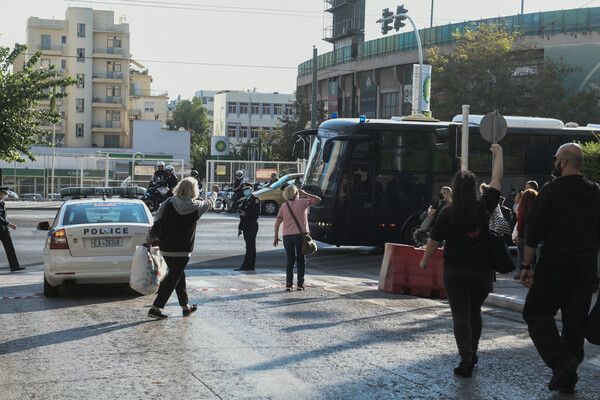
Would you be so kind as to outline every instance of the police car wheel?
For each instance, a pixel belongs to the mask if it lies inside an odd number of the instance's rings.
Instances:
[[[43,293],[45,297],[58,297],[59,295],[59,290],[60,286],[54,286],[50,285],[45,276],[44,274],[44,288]]]
[[[263,204],[263,214],[268,215],[276,215],[278,211],[278,207],[276,203],[272,201],[268,201]]]

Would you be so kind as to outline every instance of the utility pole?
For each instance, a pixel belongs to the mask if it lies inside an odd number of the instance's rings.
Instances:
[[[312,92],[311,118],[311,129],[316,129],[317,121],[317,87],[318,83],[317,78],[317,50],[315,46],[313,46],[313,60],[312,65],[313,69]]]

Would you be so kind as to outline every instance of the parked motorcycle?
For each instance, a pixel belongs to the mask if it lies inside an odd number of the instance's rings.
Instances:
[[[225,186],[219,193],[213,207],[213,211],[217,213],[223,212],[223,211],[227,212],[232,209],[233,201],[232,199],[233,193],[230,186]]]
[[[157,211],[161,203],[169,197],[169,190],[167,186],[161,182],[152,181],[147,189],[146,194],[142,199],[148,207],[151,212]]]

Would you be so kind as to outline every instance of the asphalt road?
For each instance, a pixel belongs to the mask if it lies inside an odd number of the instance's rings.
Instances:
[[[136,296],[125,286],[88,286],[65,290],[60,298],[43,298],[41,250],[45,233],[34,229],[38,221],[53,219],[54,211],[13,210],[8,216],[20,227],[14,235],[18,255],[26,271],[10,274],[4,258],[0,258],[0,296],[12,297],[0,302],[0,399],[402,399],[599,399],[600,350],[587,344],[588,356],[580,368],[580,389],[575,396],[563,396],[545,389],[551,374],[539,358],[518,313],[484,307],[484,330],[479,353],[480,361],[471,379],[456,378],[451,371],[458,361],[449,308],[446,301],[387,294],[375,288],[382,256],[371,248],[338,248],[324,245],[308,261],[306,292],[284,292],[285,256],[282,248],[272,248],[273,218],[262,218],[260,222],[257,268],[256,272],[235,272],[243,257],[243,240],[237,237],[235,216],[209,213],[199,221],[196,248],[187,273],[191,303],[199,304],[199,311],[190,318],[183,318],[174,295],[164,311],[171,317],[164,321],[150,320],[145,316],[154,296]]]

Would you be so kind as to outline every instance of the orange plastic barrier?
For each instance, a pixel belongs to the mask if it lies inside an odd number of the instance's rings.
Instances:
[[[424,248],[415,248],[411,246],[391,243],[386,243],[384,256],[381,268],[378,289],[386,292],[393,293],[400,293],[423,297],[440,298],[447,298],[442,281],[443,259],[443,251],[440,247],[428,261],[427,269],[423,270],[418,266],[425,250]]]

